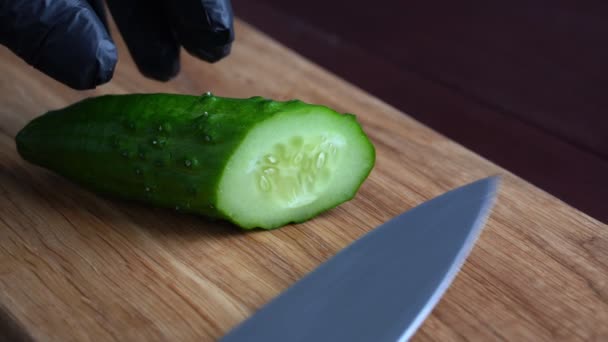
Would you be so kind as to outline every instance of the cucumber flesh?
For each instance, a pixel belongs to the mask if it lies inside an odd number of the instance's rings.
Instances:
[[[258,226],[273,227],[280,226],[290,222],[300,222],[350,199],[354,196],[362,180],[367,176],[374,161],[374,156],[369,143],[353,116],[335,114],[321,109],[304,113],[290,112],[275,116],[252,129],[228,162],[219,184],[218,197],[218,207],[227,217],[243,226],[250,227]]]

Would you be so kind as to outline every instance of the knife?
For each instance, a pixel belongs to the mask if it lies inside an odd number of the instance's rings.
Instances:
[[[394,218],[369,232],[325,262],[260,309],[249,318],[231,330],[220,341],[225,342],[336,341],[405,341],[410,339],[432,310],[453,280],[467,257],[484,225],[495,198],[498,181],[498,177],[489,177],[452,190],[422,204]]]

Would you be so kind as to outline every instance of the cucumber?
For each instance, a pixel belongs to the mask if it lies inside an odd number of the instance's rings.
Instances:
[[[325,106],[310,104],[297,100],[281,102],[258,97],[244,99],[220,97],[208,93],[201,95],[155,94],[106,95],[86,99],[59,110],[50,111],[29,122],[16,136],[17,150],[23,159],[61,175],[95,192],[143,202],[152,205],[229,221],[244,229],[258,228],[271,229],[308,220],[323,212],[352,199],[373,168],[375,161],[375,148],[352,114],[341,114]]]

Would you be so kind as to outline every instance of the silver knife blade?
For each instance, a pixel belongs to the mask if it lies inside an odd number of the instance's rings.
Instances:
[[[467,257],[484,225],[495,198],[498,181],[498,177],[489,177],[452,190],[422,204],[394,218],[366,234],[325,262],[256,312],[222,338],[221,342],[336,341],[404,341],[410,338],[430,313],[449,286]]]

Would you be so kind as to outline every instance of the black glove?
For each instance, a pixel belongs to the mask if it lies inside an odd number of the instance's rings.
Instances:
[[[57,80],[76,89],[89,89],[109,81],[112,77],[117,60],[116,48],[108,32],[103,3],[99,0],[0,0],[0,42],[31,65]],[[234,38],[233,17],[230,0],[107,0],[108,6],[138,68],[145,76],[163,81],[169,80],[179,72],[179,54],[181,45],[190,53],[208,62],[215,62],[228,55]]]

